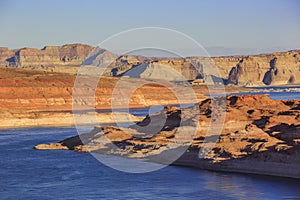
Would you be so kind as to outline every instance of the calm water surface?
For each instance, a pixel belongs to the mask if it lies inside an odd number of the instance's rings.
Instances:
[[[248,92],[232,93],[235,94],[266,94],[271,98],[277,100],[283,100],[300,99],[300,86],[292,86],[286,87],[280,86],[272,87],[268,86],[270,87],[264,87],[256,88],[256,91],[254,92]]]
[[[41,143],[54,142],[76,134],[76,129],[70,128],[37,128],[27,129],[5,130],[0,131],[0,199],[155,199],[217,199],[221,198],[226,199],[291,199],[300,198],[300,180],[278,178],[228,173],[220,173],[182,167],[169,166],[158,171],[142,174],[132,174],[121,172],[111,169],[100,163],[92,156],[87,153],[77,153],[70,151],[38,151],[31,149],[35,145]]]

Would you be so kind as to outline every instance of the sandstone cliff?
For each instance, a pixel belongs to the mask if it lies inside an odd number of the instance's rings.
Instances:
[[[83,60],[87,57],[89,52],[94,48],[88,45],[78,44],[69,44],[61,46],[46,46],[42,49],[26,48],[15,50],[10,50],[6,48],[0,48],[0,65],[3,66],[20,67],[31,68],[35,68],[55,66],[77,66],[81,64]]]
[[[15,65],[14,61],[14,57],[17,50],[9,50],[8,48],[4,47],[0,47],[0,66],[13,66]]]
[[[210,76],[216,82],[222,82],[225,84],[232,84],[246,86],[277,85],[296,84],[300,82],[297,78],[300,74],[300,51],[294,50],[295,51],[249,56],[236,56],[214,57],[210,58],[204,57],[172,58],[145,58],[142,60],[137,59],[135,56],[119,57],[116,54],[113,58],[110,53],[104,52],[110,55],[109,57],[104,54],[98,54],[94,57],[95,61],[92,65],[102,67],[102,62],[98,62],[98,60],[110,60],[111,65],[106,70],[105,75],[112,76],[121,76],[125,75],[131,77],[138,78],[163,79],[172,81],[185,80],[205,79]]]
[[[299,76],[300,78],[300,51],[289,51],[289,52],[266,54],[254,56],[248,56],[240,60],[231,70],[228,77],[228,83],[243,85],[273,85],[296,84],[300,84]]]
[[[206,75],[213,75],[214,80],[228,84],[247,86],[275,85],[296,84],[300,83],[300,51],[296,50],[285,52],[246,56],[228,56],[207,58],[203,57],[173,58],[149,58],[141,56],[123,55],[117,55],[103,49],[81,44],[71,44],[62,46],[47,46],[40,50],[31,48],[26,48],[14,50],[10,50],[7,48],[0,48],[0,66],[29,68],[34,69],[53,72],[76,74],[78,69],[81,64],[102,67],[108,67],[102,75],[109,76],[121,76],[126,75],[130,77],[155,79],[174,80],[192,80],[205,78]],[[217,70],[213,70],[213,65],[217,66]]]
[[[133,78],[140,78],[153,79],[173,81],[179,81],[192,80],[196,79],[199,75],[200,73],[196,70],[198,69],[193,68],[191,64],[185,60],[161,60],[157,61],[154,61],[141,64],[133,66],[128,66],[127,71],[122,70],[122,71],[118,70],[121,68],[115,68],[117,72],[116,76],[117,75],[122,76],[127,76]]]

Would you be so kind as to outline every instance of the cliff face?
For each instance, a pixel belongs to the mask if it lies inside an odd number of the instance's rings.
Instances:
[[[191,65],[191,63],[185,59],[176,59],[172,60],[166,59],[162,59],[164,60],[148,61],[144,62],[141,64],[138,63],[134,65],[127,64],[125,70],[123,66],[121,65],[115,69],[117,73],[115,74],[121,76],[123,75],[135,78],[142,78],[155,79],[166,80],[171,81],[192,80],[196,79],[199,75],[199,71]]]
[[[300,51],[289,51],[291,52],[276,53],[263,55],[253,56],[249,56],[244,58],[240,60],[236,66],[232,68],[229,74],[228,79],[228,83],[236,84],[241,85],[276,85],[293,84],[300,83],[300,79],[297,77],[300,77]]]
[[[120,76],[125,75],[131,77],[138,78],[161,79],[174,81],[179,80],[194,80],[200,78],[204,78],[208,75],[212,75],[215,81],[222,81],[225,83],[245,86],[246,85],[254,86],[258,85],[279,85],[300,83],[297,77],[300,77],[300,51],[289,51],[280,53],[264,54],[253,56],[237,56],[215,57],[210,58],[206,57],[171,58],[150,58],[138,59],[135,56],[119,57],[115,55],[114,61],[106,71],[104,75],[113,76]],[[97,54],[94,59],[93,65],[101,67],[103,63],[97,61],[105,60],[106,54]]]
[[[14,58],[16,51],[17,50],[9,50],[9,49],[4,47],[0,47],[0,66],[11,66],[9,65],[14,64]]]
[[[72,98],[74,83],[76,77],[70,74],[41,72],[29,69],[7,68],[0,68],[0,111],[5,110],[10,112],[37,111],[53,111],[72,110]],[[154,84],[147,84],[137,89],[132,95],[130,99],[130,107],[142,107],[154,105],[177,104],[179,103],[174,93],[169,88]],[[120,79],[117,77],[102,77],[99,81],[98,87],[95,92],[96,97],[95,102],[96,109],[110,109],[112,94],[115,89],[116,85]],[[144,83],[141,79],[126,79],[124,78],[122,87],[118,87],[120,91],[118,94],[127,94],[133,91],[128,91],[128,85]],[[86,87],[76,88],[76,94],[86,96],[89,92],[90,88]],[[85,106],[94,101],[90,100],[78,102],[78,108],[80,105]],[[185,87],[176,86],[179,91],[185,93]],[[114,101],[122,100],[121,96]],[[205,98],[200,93],[199,98]],[[120,102],[120,106],[125,105]],[[189,104],[193,102],[185,102]],[[201,92],[207,92],[207,90]]]
[[[87,45],[76,44],[72,45],[65,45],[60,47],[54,46],[47,46],[40,50],[34,49],[27,49],[29,48],[22,49],[16,52],[15,59],[17,66],[27,67],[42,66],[65,65],[80,65],[87,56],[93,47]]]
[[[68,44],[70,45],[56,46],[45,46],[42,50],[31,48],[24,48],[17,50],[10,50],[6,48],[0,48],[0,66],[24,67],[28,67],[33,68],[37,67],[62,66],[72,66],[76,65],[77,66],[81,64],[83,60],[87,57],[89,52],[94,48],[88,45],[78,44]]]
[[[81,44],[72,44],[62,46],[47,46],[42,49],[25,48],[17,50],[10,50],[7,48],[0,48],[0,66],[19,67],[57,72],[76,74],[78,69],[70,66],[75,66],[79,67],[82,63],[85,65],[90,65],[107,68],[103,75],[108,76],[119,76],[126,75],[130,77],[171,80],[183,80],[179,75],[183,75],[185,80],[194,80],[200,78],[204,78],[205,74],[212,75],[226,83],[238,85],[274,85],[295,84],[300,83],[300,50],[286,52],[249,56],[231,56],[207,58],[203,57],[175,58],[149,58],[141,56],[123,55],[119,56],[101,48],[94,48],[90,46]],[[213,65],[217,66],[218,71],[214,70]],[[108,68],[104,62],[109,62]]]
[[[227,79],[231,69],[239,63],[243,58],[242,56],[229,56],[225,57],[214,57],[212,58],[218,68],[219,72],[221,76],[221,78]]]

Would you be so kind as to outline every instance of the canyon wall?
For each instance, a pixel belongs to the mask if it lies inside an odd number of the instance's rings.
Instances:
[[[133,63],[116,60],[107,71],[106,75],[115,76],[119,76],[126,75],[130,77],[139,78],[161,79],[168,80],[187,80],[204,79],[208,76],[212,76],[215,82],[220,81],[224,82],[226,84],[231,84],[243,86],[283,85],[290,84],[300,84],[300,79],[297,77],[300,77],[300,51],[294,50],[295,51],[249,56],[237,56],[215,57],[210,58],[204,57],[176,58],[165,58],[150,60],[146,60]]]
[[[81,44],[69,44],[61,46],[47,46],[42,49],[25,48],[14,50],[10,50],[4,47],[0,47],[0,66],[26,68],[54,72],[75,74],[81,64],[102,67],[106,66],[104,61],[109,62],[108,66],[102,75],[109,76],[127,76],[137,78],[142,78],[172,80],[182,80],[178,74],[183,75],[183,79],[188,80],[203,79],[207,75],[211,75],[227,84],[231,84],[243,86],[280,85],[291,84],[300,84],[300,51],[296,50],[285,52],[245,56],[228,56],[207,58],[207,57],[169,58],[149,58],[141,56],[124,55],[120,56],[103,49]],[[215,71],[213,65],[219,69]]]
[[[83,60],[87,57],[89,53],[93,48],[92,46],[80,44],[69,44],[61,46],[46,46],[42,49],[29,48],[25,48],[14,50],[10,50],[7,48],[0,48],[0,65],[3,66],[17,67],[34,68],[56,66],[77,66],[81,64]]]
[[[241,85],[276,85],[293,84],[300,83],[300,51],[290,51],[288,52],[276,53],[259,55],[255,56],[248,56],[240,60],[237,65],[233,67],[229,73],[228,79],[228,83],[236,84]]]
[[[0,66],[12,66],[10,65],[14,64],[14,57],[17,50],[11,50],[5,47],[0,47]]]

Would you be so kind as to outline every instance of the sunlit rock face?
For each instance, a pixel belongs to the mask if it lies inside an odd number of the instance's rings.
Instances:
[[[300,51],[291,51],[289,52],[277,53],[260,55],[256,56],[248,56],[240,60],[237,65],[232,68],[229,74],[228,79],[228,83],[240,85],[276,85],[293,84],[300,83],[300,80],[296,78],[300,76]]]
[[[82,44],[69,44],[61,46],[46,46],[42,49],[26,48],[13,50],[3,47],[0,48],[0,66],[29,68],[33,69],[76,74],[79,66],[90,66],[99,67],[104,69],[102,75],[107,76],[125,76],[138,78],[161,79],[171,81],[186,80],[191,81],[197,79],[201,79],[211,75],[214,78],[222,80],[223,83],[245,86],[281,85],[288,84],[296,84],[300,83],[300,50],[294,50],[286,52],[245,56],[198,57],[176,58],[167,58],[147,57],[139,55],[118,55],[111,52],[100,47],[94,47]]]

